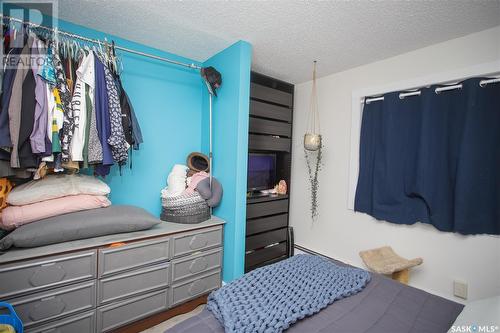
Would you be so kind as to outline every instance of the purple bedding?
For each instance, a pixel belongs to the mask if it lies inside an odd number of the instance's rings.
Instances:
[[[323,333],[332,332],[345,333],[367,332],[374,333],[422,333],[429,332],[442,333],[447,331],[462,310],[463,305],[445,299],[415,288],[407,286],[372,272],[372,280],[363,291],[353,296],[335,302],[314,316],[301,320],[288,329],[286,333]],[[166,332],[171,333],[223,333],[224,330],[212,313],[205,309],[199,314],[180,323]]]

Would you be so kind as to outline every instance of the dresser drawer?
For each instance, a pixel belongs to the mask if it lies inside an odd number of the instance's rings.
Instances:
[[[99,277],[102,277],[123,272],[144,266],[159,263],[169,259],[169,248],[170,238],[160,238],[162,239],[157,239],[132,243],[117,247],[111,247],[99,249],[99,268],[98,266]]]
[[[0,299],[4,299],[15,296],[39,291],[80,281],[96,278],[96,251],[92,250],[64,255],[48,257],[34,260],[24,261],[17,263],[4,265],[0,266]]]
[[[173,258],[177,257],[195,252],[196,251],[203,250],[215,247],[221,246],[222,242],[222,227],[217,227],[215,228],[203,229],[177,235],[172,236],[173,248]]]
[[[254,251],[250,253],[245,256],[245,269],[249,269],[255,266],[274,259],[282,257],[287,256],[288,252],[288,248],[287,243],[283,242],[276,245]]]
[[[281,214],[261,218],[251,219],[247,220],[246,227],[246,236],[250,236],[259,233],[281,228],[287,227],[288,221],[288,214]]]
[[[23,297],[10,300],[9,301],[14,307],[25,327],[36,325],[47,321],[51,322],[61,317],[70,315],[75,313],[92,309],[96,307],[96,286],[95,281],[91,281],[38,293]]]
[[[281,90],[275,89],[265,86],[253,82],[251,83],[250,96],[254,98],[291,107],[292,107],[293,103],[293,94]]]
[[[280,199],[282,200],[277,200],[259,203],[247,204],[247,211],[246,215],[247,219],[260,217],[283,213],[288,213],[288,199]]]
[[[193,279],[182,282],[172,286],[171,297],[171,305],[174,306],[178,304],[183,303],[189,300],[200,296],[220,287],[221,281],[220,270],[215,271],[203,274]]]
[[[249,134],[248,139],[248,149],[251,150],[280,151],[278,152],[290,152],[291,148],[291,138],[286,138],[264,135],[259,135]]]
[[[172,283],[173,283],[200,273],[222,267],[221,266],[222,256],[222,249],[218,248],[219,249],[210,250],[200,253],[195,253],[189,256],[176,259],[172,261]]]
[[[121,302],[97,308],[97,332],[103,332],[112,330],[129,323],[151,315],[164,310],[168,308],[168,289],[161,290],[136,297]]]
[[[98,282],[98,305],[99,305],[146,293],[151,291],[168,287],[170,275],[170,263],[163,263],[163,264],[152,266],[113,276],[101,279]]]
[[[260,117],[279,120],[288,122],[292,122],[292,109],[285,107],[283,107],[272,104],[261,102],[254,100],[250,100],[250,109],[249,111],[250,115]]]
[[[94,309],[92,311],[62,319],[48,324],[37,326],[24,332],[28,333],[95,333],[96,319],[96,314]]]
[[[258,134],[271,135],[283,137],[291,137],[292,129],[292,124],[288,123],[258,118],[250,117],[249,122],[249,132],[254,134]]]
[[[288,235],[288,228],[283,228],[277,230],[266,232],[251,236],[246,237],[245,247],[246,251],[254,250],[270,246],[271,245],[287,241]]]

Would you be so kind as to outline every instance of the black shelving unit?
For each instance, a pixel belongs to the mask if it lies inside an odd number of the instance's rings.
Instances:
[[[276,155],[277,180],[284,179],[288,186],[288,193],[290,190],[292,139],[293,101],[294,85],[252,71],[251,78],[250,105],[249,134],[249,152],[264,153],[272,153]],[[288,224],[289,220],[289,199],[288,195],[280,195],[247,197],[247,206],[245,272],[285,259],[291,255],[292,248],[290,241]]]

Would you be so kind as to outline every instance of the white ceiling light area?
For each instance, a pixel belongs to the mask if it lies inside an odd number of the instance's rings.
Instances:
[[[500,25],[500,0],[415,1],[207,1],[121,0],[59,0],[59,18],[202,62],[241,38],[253,44],[253,70],[293,83],[299,83],[309,80],[313,60],[319,60],[318,76],[323,76],[390,57],[430,45]]]

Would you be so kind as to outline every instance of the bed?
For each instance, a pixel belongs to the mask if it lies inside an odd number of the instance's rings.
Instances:
[[[372,273],[371,280],[362,291],[352,296],[336,301],[318,313],[299,321],[285,331],[289,333],[300,333],[304,332],[313,333],[340,332],[372,332],[389,333],[412,332],[416,333],[433,332],[440,333],[447,332],[464,307],[462,305],[415,288],[405,285],[381,275]],[[205,309],[200,313],[166,331],[166,333],[223,333],[224,329],[211,312]],[[348,266],[340,262],[333,261],[339,266]]]

